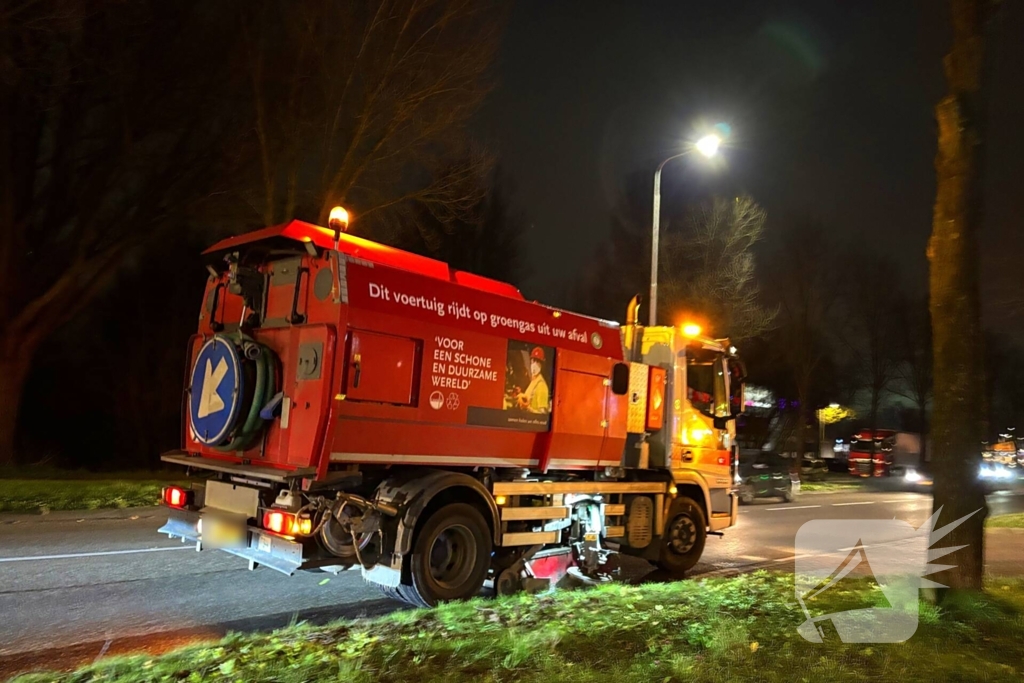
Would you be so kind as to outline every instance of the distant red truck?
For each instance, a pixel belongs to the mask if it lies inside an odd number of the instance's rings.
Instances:
[[[851,442],[849,450],[849,471],[851,475],[861,477],[880,477],[889,476],[894,464],[906,467],[920,466],[921,440],[918,434],[883,429],[877,430],[872,434],[871,430],[865,429],[857,433]],[[872,455],[872,444],[875,448]]]

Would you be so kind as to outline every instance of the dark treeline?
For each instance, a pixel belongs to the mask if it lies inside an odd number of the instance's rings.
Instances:
[[[754,199],[743,196],[671,197],[663,204],[659,285],[659,323],[668,325],[694,320],[714,335],[731,337],[747,363],[751,382],[771,389],[785,404],[785,431],[810,443],[817,438],[816,411],[834,402],[855,408],[855,416],[836,428],[845,435],[861,428],[906,430],[927,435],[930,430],[933,366],[930,319],[925,284],[909,278],[897,258],[852,238],[838,238],[833,227],[808,216],[767,216]],[[651,173],[641,173],[628,177],[611,217],[610,239],[599,250],[573,295],[575,308],[598,317],[623,320],[625,304],[635,293],[647,298],[650,273]],[[994,330],[986,339],[986,392],[987,437],[991,440],[1024,417],[1024,391],[1019,378],[1024,369],[1024,354],[1006,333]]]
[[[512,208],[511,186],[486,146],[469,134],[472,118],[493,85],[491,69],[504,20],[500,8],[472,0],[392,0],[284,3],[275,0],[175,1],[58,0],[38,3],[0,0],[0,403],[0,461],[114,469],[155,465],[160,452],[178,445],[186,341],[194,328],[205,276],[197,253],[222,236],[298,218],[323,223],[331,206],[342,203],[354,212],[353,232],[447,261],[455,267],[519,284],[529,269],[519,242],[527,219]],[[815,410],[834,401],[859,406],[858,425],[928,431],[932,394],[931,330],[923,283],[907,282],[898,264],[868,247],[838,240],[832,227],[807,216],[770,216],[747,195],[683,197],[667,195],[663,213],[659,311],[662,324],[696,319],[712,334],[732,337],[748,364],[752,380],[794,404],[793,429],[812,431]],[[573,289],[574,309],[620,322],[630,297],[647,293],[650,260],[651,173],[629,175],[611,216],[611,236]],[[986,397],[989,436],[1016,423],[1024,410],[1024,355],[998,330],[987,338]]]
[[[490,154],[468,134],[467,124],[492,86],[490,70],[503,22],[502,8],[471,0],[282,3],[269,0],[198,2],[83,0],[0,3],[0,338],[0,465],[13,462],[99,467],[152,466],[160,451],[177,445],[185,343],[194,326],[205,275],[197,253],[217,238],[294,218],[323,223],[331,205],[344,204],[354,213],[353,232],[450,261],[457,266],[515,281],[521,273],[517,233]]]

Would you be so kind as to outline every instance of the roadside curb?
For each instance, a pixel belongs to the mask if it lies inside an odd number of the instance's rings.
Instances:
[[[152,517],[160,510],[159,506],[147,506],[145,507],[116,508],[85,510],[67,510],[29,513],[17,512],[0,512],[0,524],[14,524],[54,522],[108,520],[123,520],[136,519],[142,517]]]

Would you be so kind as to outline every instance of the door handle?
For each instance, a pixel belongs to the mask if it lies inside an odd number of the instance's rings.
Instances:
[[[360,380],[361,372],[361,364],[358,360],[353,363],[353,388],[358,388]]]
[[[681,457],[681,461],[686,462],[693,462],[693,453],[690,449],[682,453]]]

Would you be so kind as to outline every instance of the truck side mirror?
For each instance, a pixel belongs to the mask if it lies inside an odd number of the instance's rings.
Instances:
[[[616,363],[612,370],[611,385],[612,393],[616,395],[626,395],[629,389],[630,367],[627,363]]]

